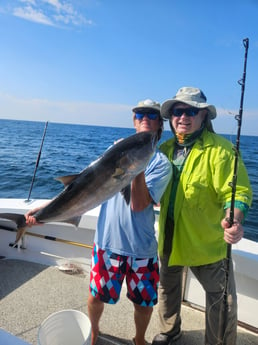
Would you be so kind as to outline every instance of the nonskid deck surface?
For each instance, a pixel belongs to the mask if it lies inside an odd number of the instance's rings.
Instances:
[[[43,320],[56,311],[67,309],[74,309],[79,310],[87,314],[87,302],[89,279],[89,271],[82,271],[72,272],[60,270],[60,267],[51,267],[30,262],[7,259],[9,260],[1,259],[0,264],[0,327],[33,345],[37,345],[37,335],[38,329]],[[100,323],[101,334],[96,345],[121,345],[132,344],[131,340],[134,334],[133,308],[132,304],[126,297],[126,289],[124,288],[119,302],[115,305],[105,305],[105,310]],[[199,345],[203,344],[204,331],[204,313],[183,305],[182,308],[182,324],[183,336],[174,344],[183,345]],[[254,345],[258,344],[258,335],[247,331],[239,326],[238,333],[238,345]],[[157,307],[155,307],[151,321],[146,334],[146,340],[150,345],[154,336],[159,332],[158,323]]]

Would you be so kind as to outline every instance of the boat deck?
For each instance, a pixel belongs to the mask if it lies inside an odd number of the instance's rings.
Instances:
[[[89,272],[80,270],[73,274],[62,271],[57,267],[44,265],[25,261],[10,259],[2,259],[0,262],[0,311],[1,315],[0,322],[0,328],[33,345],[37,345],[37,335],[38,329],[43,320],[54,312],[66,309],[74,309],[79,310],[87,314],[87,302],[89,279]],[[132,303],[125,297],[126,290],[124,287],[121,298],[117,305],[106,305],[100,324],[101,334],[96,345],[123,344],[132,344],[131,340],[134,334],[133,308]],[[183,304],[182,309],[182,324],[183,336],[174,344],[181,345],[198,345],[203,344],[204,332],[204,313]],[[258,345],[258,335],[239,327],[238,330],[238,345]],[[154,308],[152,319],[147,331],[146,338],[147,344],[151,344],[154,335],[158,333],[158,323],[157,308]]]

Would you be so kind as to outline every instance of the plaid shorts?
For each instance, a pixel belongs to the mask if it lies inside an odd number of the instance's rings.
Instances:
[[[101,250],[95,244],[92,253],[92,261],[90,277],[90,284],[89,288],[92,295],[105,303],[114,304],[119,300],[121,289],[124,278],[126,278],[127,290],[127,297],[136,304],[143,306],[154,306],[157,302],[157,292],[159,280],[159,266],[158,257],[156,256],[152,258],[134,258],[130,256],[126,256],[115,254],[108,250]]]

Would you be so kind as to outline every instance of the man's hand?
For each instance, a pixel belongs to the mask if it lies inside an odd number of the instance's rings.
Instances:
[[[227,243],[231,244],[235,244],[241,240],[244,234],[244,231],[241,223],[238,219],[234,219],[233,223],[231,227],[230,226],[229,218],[225,218],[221,221],[221,225],[224,230],[224,239]]]

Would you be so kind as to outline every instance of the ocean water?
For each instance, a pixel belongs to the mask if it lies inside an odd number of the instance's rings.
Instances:
[[[30,199],[51,198],[63,190],[63,185],[59,182],[55,180],[56,177],[78,173],[93,161],[99,157],[114,141],[120,138],[124,138],[135,133],[135,129],[65,124],[50,123],[48,124],[42,148],[39,162],[30,196]],[[45,125],[43,122],[22,121],[10,120],[0,120],[0,169],[1,173],[0,194],[0,198],[21,198],[28,199],[36,164],[41,146]],[[258,221],[257,217],[258,203],[258,181],[257,176],[258,158],[257,137],[241,135],[240,142],[240,149],[249,174],[253,190],[253,203],[245,223],[245,238],[258,241]],[[170,131],[164,131],[161,142],[171,137]],[[223,135],[235,144],[235,136]]]

